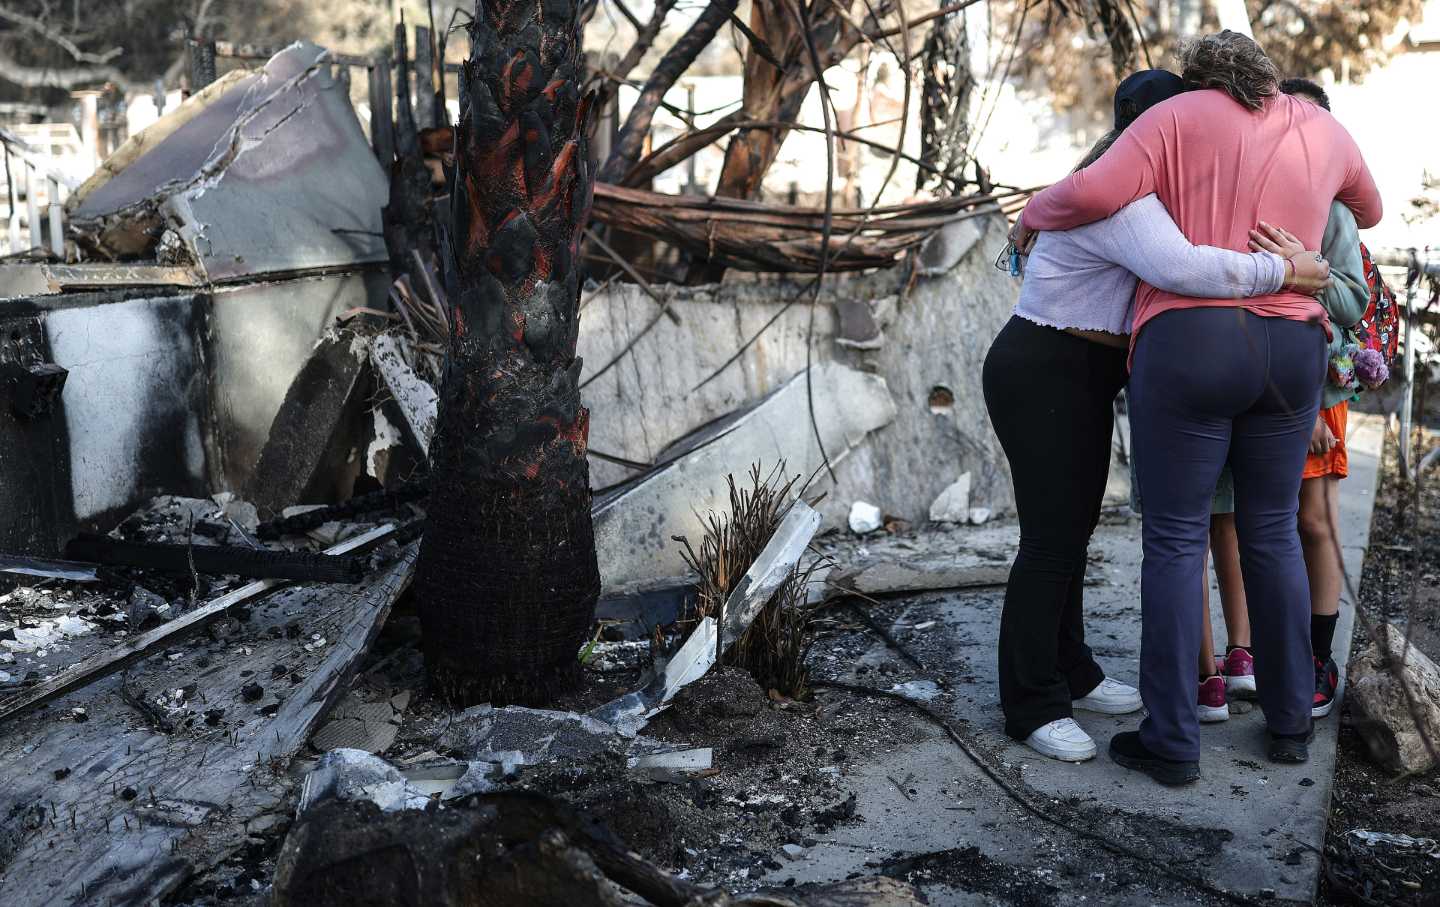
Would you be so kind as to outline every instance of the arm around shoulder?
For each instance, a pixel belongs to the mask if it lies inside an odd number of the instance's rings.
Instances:
[[[1276,292],[1284,282],[1286,274],[1285,262],[1280,256],[1265,252],[1245,253],[1208,246],[1196,246],[1185,237],[1161,202],[1153,195],[1148,195],[1127,206],[1111,218],[1112,229],[1107,231],[1106,258],[1125,267],[1150,285],[1174,294],[1209,299],[1229,299],[1265,295]]]

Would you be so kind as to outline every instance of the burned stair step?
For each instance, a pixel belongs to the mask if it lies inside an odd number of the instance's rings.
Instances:
[[[223,546],[190,546],[178,544],[129,542],[92,534],[83,534],[67,544],[66,555],[71,559],[115,566],[138,567],[185,574],[193,572],[218,575],[235,575],[252,578],[342,583],[355,583],[363,578],[365,567],[364,559],[310,553]]]

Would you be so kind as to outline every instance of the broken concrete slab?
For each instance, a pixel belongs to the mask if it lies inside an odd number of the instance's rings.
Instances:
[[[684,574],[685,564],[673,536],[699,537],[704,531],[699,514],[728,507],[725,478],[740,463],[785,463],[789,471],[807,476],[822,469],[823,460],[809,417],[809,398],[813,395],[821,442],[831,463],[839,462],[871,432],[893,420],[896,408],[883,379],[832,362],[815,367],[808,380],[803,372],[763,400],[677,445],[656,471],[597,499],[594,510],[595,532],[603,583],[608,586]]]
[[[850,298],[837,300],[835,305],[839,321],[839,329],[835,342],[850,349],[871,350],[880,348],[884,343],[884,334],[875,316],[871,301],[867,299]]]
[[[944,275],[959,265],[963,259],[984,235],[983,222],[977,218],[972,217],[950,222],[931,235],[921,246],[917,270],[921,276],[932,277]]]
[[[971,477],[969,473],[965,473],[941,493],[930,506],[929,519],[934,522],[963,523],[970,521],[970,503]]]
[[[956,589],[1003,585],[1008,581],[1011,563],[1008,559],[998,559],[985,554],[959,551],[953,554],[928,553],[902,558],[878,560],[862,565],[843,567],[831,572],[826,581],[834,590],[849,590],[869,595],[941,589]]]
[[[372,394],[366,342],[349,331],[331,331],[320,340],[292,382],[270,426],[268,437],[243,492],[265,518],[273,518],[285,507],[299,503],[325,502],[345,499],[362,465],[355,461],[354,448],[364,431],[364,417]]]
[[[1426,772],[1440,764],[1440,667],[1408,639],[1404,631],[1390,623],[1382,623],[1375,638],[1352,658],[1346,688],[1353,720],[1372,757],[1390,772],[1416,774]]]
[[[713,767],[713,748],[705,747],[631,757],[627,762],[627,766],[638,775],[654,780],[668,782],[683,781],[689,776]]]

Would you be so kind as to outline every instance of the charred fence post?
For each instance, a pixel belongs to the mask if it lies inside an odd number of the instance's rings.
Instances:
[[[414,87],[415,95],[414,108],[417,127],[421,130],[432,128],[436,125],[434,103],[435,88],[434,83],[434,57],[431,30],[422,26],[416,26],[414,30]]]
[[[588,142],[590,99],[581,97],[581,37],[576,0],[479,0],[470,28],[471,52],[461,74],[461,107],[451,179],[449,242],[442,251],[451,310],[449,348],[440,391],[437,431],[431,448],[431,489],[416,585],[428,671],[441,692],[462,701],[535,701],[549,697],[579,677],[578,652],[591,625],[599,589],[587,465],[588,413],[581,405],[578,384],[579,239],[590,209],[594,177]]]
[[[190,39],[187,43],[190,91],[193,95],[215,81],[217,76],[216,67],[216,45],[214,41],[196,37]]]
[[[394,130],[391,109],[391,78],[389,53],[382,51],[377,54],[369,72],[369,102],[371,113],[371,142],[381,166],[388,173],[395,153]]]

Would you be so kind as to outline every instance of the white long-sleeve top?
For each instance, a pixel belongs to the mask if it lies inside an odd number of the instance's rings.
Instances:
[[[1131,202],[1110,217],[1069,230],[1041,232],[1028,258],[1016,314],[1033,322],[1051,327],[1090,330],[1123,335],[1131,333],[1136,288],[1139,280],[1171,293],[1202,298],[1239,298],[1271,294],[1279,290],[1287,274],[1284,259],[1269,252],[1248,253],[1191,244],[1154,193]]]

